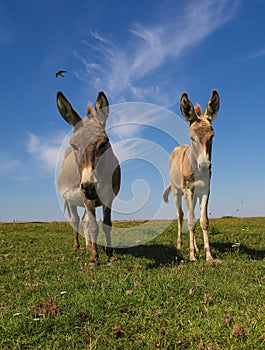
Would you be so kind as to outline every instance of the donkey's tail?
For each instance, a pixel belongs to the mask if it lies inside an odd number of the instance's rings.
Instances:
[[[171,184],[169,184],[166,188],[163,193],[163,198],[164,202],[168,203],[168,197],[171,190]]]
[[[67,213],[70,218],[71,216],[71,214],[69,204],[67,200],[64,200],[64,211],[65,213],[67,209]]]

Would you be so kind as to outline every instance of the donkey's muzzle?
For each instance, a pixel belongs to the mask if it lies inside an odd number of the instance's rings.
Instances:
[[[86,198],[90,200],[96,200],[98,198],[97,189],[97,184],[95,183],[81,183],[80,187],[82,192],[83,192]]]

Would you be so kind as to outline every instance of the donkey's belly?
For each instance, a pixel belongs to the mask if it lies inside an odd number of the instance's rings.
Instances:
[[[81,193],[79,188],[72,188],[63,193],[63,198],[67,201],[74,205],[82,207],[84,207],[84,205]]]

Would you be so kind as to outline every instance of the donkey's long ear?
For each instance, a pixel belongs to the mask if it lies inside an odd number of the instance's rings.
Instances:
[[[181,97],[180,102],[180,110],[184,118],[192,124],[194,121],[198,119],[193,105],[189,99],[188,98],[188,94],[185,92],[184,92]]]
[[[211,97],[207,104],[205,112],[205,115],[207,119],[212,121],[212,120],[216,118],[220,107],[220,98],[218,93],[215,89],[214,91],[213,89]]]
[[[106,120],[108,116],[109,112],[109,104],[108,100],[103,91],[99,91],[98,96],[95,105],[95,109],[97,113],[97,117],[101,125],[105,126]]]
[[[63,94],[61,91],[57,92],[57,106],[60,113],[65,120],[74,127],[80,120],[82,120],[75,110],[74,110],[69,102]]]

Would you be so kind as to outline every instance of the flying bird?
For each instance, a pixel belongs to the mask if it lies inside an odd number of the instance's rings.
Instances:
[[[63,70],[58,70],[60,71],[56,72],[56,77],[60,76],[63,77],[64,77],[64,73],[67,73],[67,71]]]

